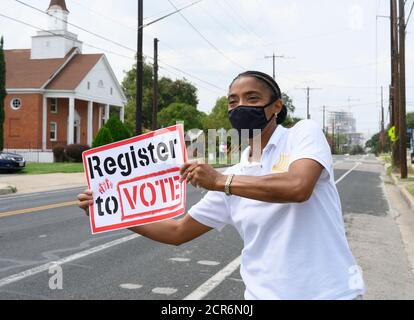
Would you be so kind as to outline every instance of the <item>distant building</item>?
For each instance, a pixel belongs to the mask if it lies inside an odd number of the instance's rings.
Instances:
[[[75,34],[68,31],[67,26],[69,12],[66,5],[65,0],[52,0],[47,10],[49,22],[47,31],[39,31],[32,39],[31,49],[5,50],[6,76],[5,122],[4,127],[5,149],[23,153],[35,151],[39,154],[38,161],[53,161],[52,147],[57,144],[70,144],[77,143],[91,145],[94,137],[105,121],[109,119],[110,110],[117,113],[122,121],[124,120],[124,107],[126,103],[126,99],[110,65],[104,54],[82,54],[82,43]]]
[[[347,112],[341,111],[339,112],[330,112],[328,118],[327,129],[328,127],[328,133],[332,134],[333,131],[335,135],[339,134],[346,137],[348,146],[359,145],[363,145],[364,139],[363,134],[357,132],[356,127],[356,120],[351,112]]]

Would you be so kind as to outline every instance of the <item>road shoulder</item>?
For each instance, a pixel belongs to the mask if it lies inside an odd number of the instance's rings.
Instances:
[[[365,299],[397,300],[414,299],[414,214],[403,199],[397,188],[392,183],[389,177],[383,175],[383,192],[390,208],[385,214],[371,215],[356,213],[350,213],[345,215],[346,232],[351,249],[358,263],[364,272],[364,278],[367,289]]]

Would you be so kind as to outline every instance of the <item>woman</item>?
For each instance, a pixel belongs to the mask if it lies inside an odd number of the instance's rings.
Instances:
[[[246,286],[245,299],[360,299],[365,290],[361,276],[355,281],[356,264],[346,240],[340,202],[334,179],[332,159],[329,146],[323,133],[317,124],[310,120],[301,121],[289,130],[281,126],[288,113],[281,99],[281,92],[276,82],[269,76],[260,72],[250,71],[239,75],[230,85],[228,99],[229,118],[235,130],[249,129],[250,146],[242,154],[240,163],[232,167],[222,175],[207,164],[187,163],[181,169],[181,179],[210,191],[181,220],[173,220],[131,228],[130,230],[159,242],[176,245],[185,243],[215,228],[220,230],[227,224],[234,225],[244,242],[241,267],[241,274]],[[92,193],[88,190],[78,196],[80,207],[86,210],[92,202]],[[261,153],[251,151],[258,141]]]

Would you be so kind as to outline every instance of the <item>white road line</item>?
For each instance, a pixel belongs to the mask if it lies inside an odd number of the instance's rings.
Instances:
[[[55,261],[53,261],[43,265],[15,274],[2,279],[0,279],[0,287],[19,281],[23,279],[40,273],[48,270],[52,267],[74,261],[87,256],[101,251],[109,248],[129,241],[141,236],[137,234],[133,234],[101,245],[77,253],[62,259]]]
[[[218,272],[195,290],[190,294],[182,300],[200,300],[207,296],[207,295],[230,275],[239,267],[241,260],[241,255],[231,262],[224,268]]]
[[[0,287],[13,283],[48,270],[52,267],[74,261],[117,245],[127,242],[141,236],[137,234],[133,234],[90,249],[82,251],[62,259],[45,264],[7,277],[0,280]],[[185,300],[196,300],[201,299],[221,283],[227,277],[239,267],[241,259],[241,256],[239,256],[224,268],[217,273],[184,299]],[[345,177],[358,167],[362,163],[357,163],[356,165],[336,181],[336,184],[343,180]]]
[[[203,260],[201,261],[196,262],[201,265],[214,266],[216,266],[220,264],[220,262],[214,261]]]
[[[124,284],[122,284],[121,283],[120,288],[130,290],[135,290],[139,289],[143,287],[143,285],[128,283]]]
[[[188,258],[187,258],[170,258],[169,260],[177,262],[188,262],[192,260]]]
[[[166,288],[158,287],[153,289],[152,288],[152,293],[159,294],[167,295],[171,295],[177,292],[179,290],[175,288]]]
[[[214,289],[219,285],[239,267],[241,260],[241,256],[239,256],[224,268],[218,272],[212,277],[205,282],[190,294],[182,300],[200,300],[204,298]],[[336,185],[340,182],[361,164],[359,161],[356,165],[339,178],[335,183]]]
[[[340,182],[348,175],[353,171],[360,165],[362,164],[359,161],[357,164],[343,175],[334,183],[337,184]]]

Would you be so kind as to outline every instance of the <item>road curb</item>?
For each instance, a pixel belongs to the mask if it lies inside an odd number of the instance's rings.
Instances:
[[[392,173],[391,174],[391,178],[393,182],[398,188],[398,189],[403,197],[407,203],[411,208],[414,212],[414,199],[405,187],[405,186],[400,184],[396,176]]]
[[[17,188],[14,186],[7,185],[1,184],[0,185],[0,195],[5,195],[15,193],[17,192]]]

